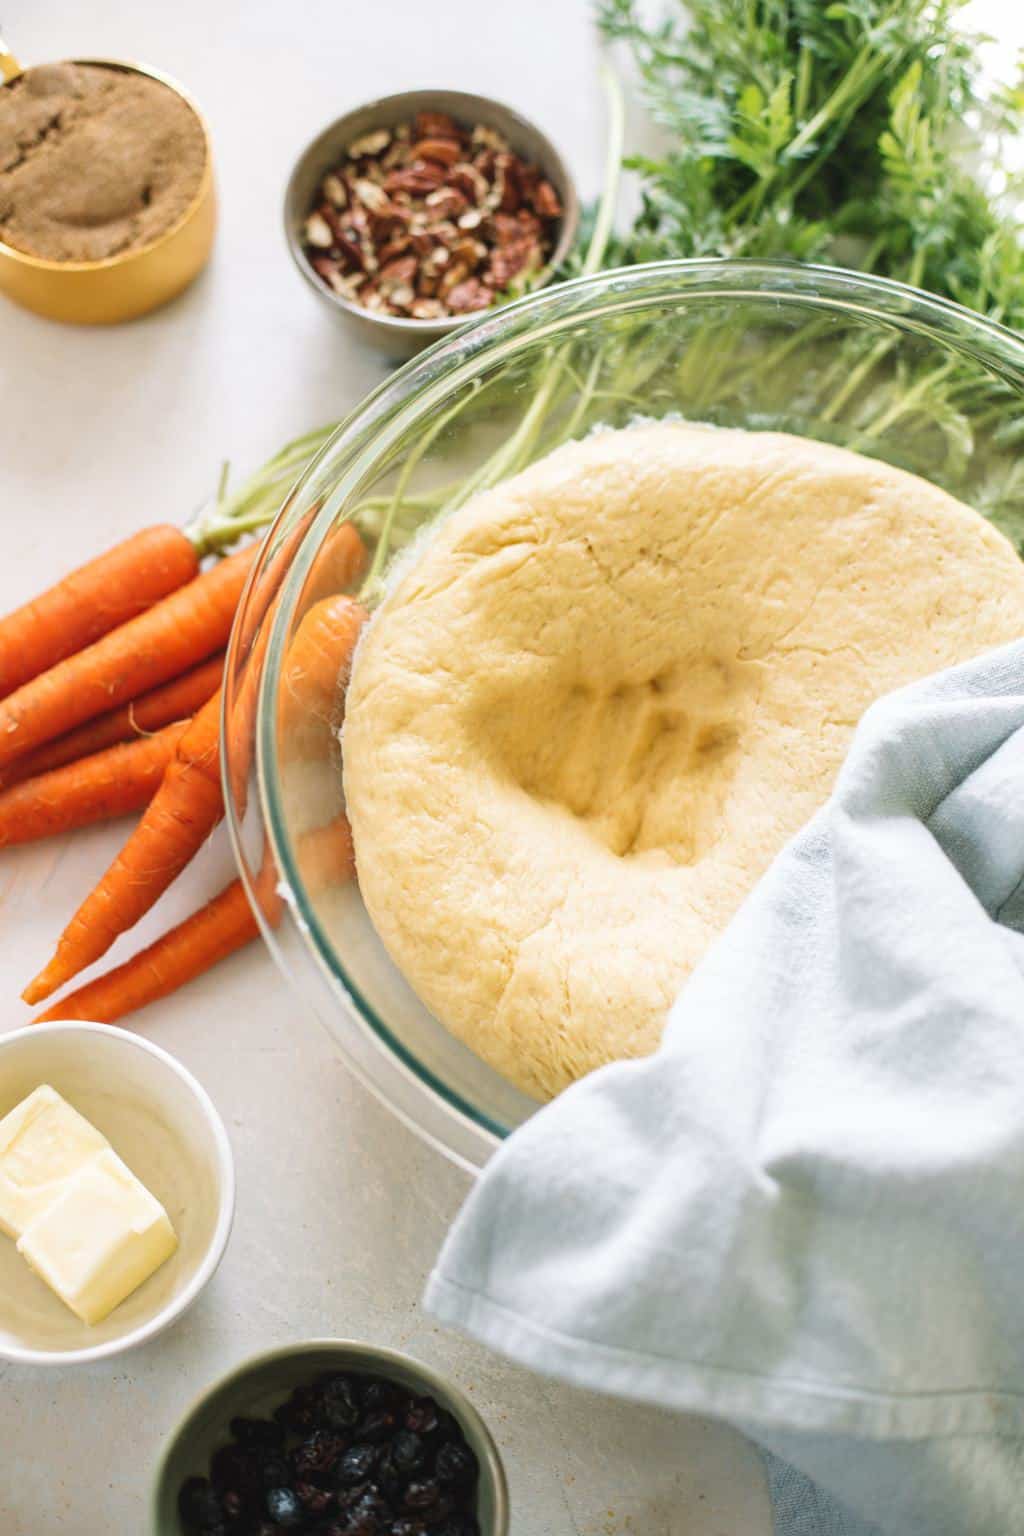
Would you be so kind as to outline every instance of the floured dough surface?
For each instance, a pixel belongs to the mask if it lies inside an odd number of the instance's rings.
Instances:
[[[974,512],[923,480],[847,451],[791,436],[665,424],[605,433],[565,447],[461,509],[442,525],[371,622],[355,659],[343,738],[345,787],[363,899],[383,943],[416,992],[446,1026],[527,1093],[546,1099],[599,1064],[652,1051],[681,984],[777,852],[827,797],[859,716],[877,695],[1024,633],[1024,567],[1006,539]]]

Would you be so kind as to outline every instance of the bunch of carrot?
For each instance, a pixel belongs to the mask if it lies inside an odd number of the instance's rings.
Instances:
[[[69,576],[31,603],[0,621],[0,845],[29,841],[137,811],[143,814],[122,849],[63,930],[52,959],[22,993],[31,1005],[46,1000],[104,955],[119,936],[138,922],[189,863],[224,814],[221,774],[223,657],[234,614],[258,547],[254,542],[201,571],[198,543],[174,527],[150,527]],[[242,885],[237,879],[204,906],[127,962],[63,997],[39,1017],[112,1021],[173,991],[255,937],[258,927]],[[365,613],[355,600],[339,593],[312,605],[294,636],[286,661],[283,708],[330,714],[345,658],[351,655]],[[325,880],[346,878],[354,868],[348,823],[342,818],[316,834],[308,863]],[[365,550],[354,528],[337,529],[334,565],[338,587],[350,584],[362,566]],[[232,729],[249,730],[251,721],[236,720]],[[238,708],[249,709],[253,699],[239,697]]]

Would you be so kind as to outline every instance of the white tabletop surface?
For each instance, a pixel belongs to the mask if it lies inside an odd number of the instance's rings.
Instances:
[[[180,301],[141,322],[101,331],[55,326],[4,304],[0,316],[0,611],[16,605],[65,570],[148,521],[184,521],[212,491],[224,458],[244,474],[296,432],[347,413],[385,368],[334,330],[292,269],[280,235],[280,194],[295,155],[322,125],[356,103],[398,89],[443,84],[500,96],[545,125],[564,148],[586,196],[598,186],[603,112],[595,80],[596,48],[587,0],[438,0],[310,0],[288,7],[266,0],[182,0],[126,6],[118,0],[9,0],[2,15],[7,43],[27,62],[86,55],[134,58],[166,70],[193,90],[211,122],[223,215],[212,267]],[[235,1231],[219,1274],[190,1314],[157,1342],[110,1364],[64,1372],[0,1366],[0,1531],[5,1536],[126,1536],[143,1531],[150,1474],[162,1439],[196,1393],[223,1371],[262,1347],[315,1335],[350,1335],[404,1348],[454,1374],[494,1428],[509,1470],[516,1536],[768,1536],[770,1522],[758,1458],[726,1427],[607,1401],[532,1377],[433,1325],[418,1307],[422,1284],[468,1180],[403,1128],[351,1078],[318,1025],[289,992],[263,949],[255,945],[139,1019],[139,1027],[195,1071],[221,1109],[235,1147],[239,1190]],[[0,869],[0,991],[5,1029],[27,1021],[17,994],[47,957],[55,935],[118,845],[120,827],[5,854]],[[229,854],[217,840],[114,958],[152,937],[224,880]],[[1013,11],[995,0],[983,8],[989,25]]]

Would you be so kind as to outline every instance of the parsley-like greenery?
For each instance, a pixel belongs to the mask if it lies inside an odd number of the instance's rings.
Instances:
[[[1021,187],[1004,185],[998,197],[985,189],[986,171],[999,161],[1000,135],[1016,133],[1024,104],[1018,92],[984,104],[978,97],[978,39],[957,30],[962,0],[691,0],[654,27],[643,25],[636,0],[600,0],[599,23],[606,37],[624,42],[634,58],[649,105],[670,142],[662,159],[637,157],[626,163],[641,175],[644,201],[635,226],[615,254],[624,262],[706,255],[817,260],[860,267],[949,297],[1011,327],[1024,329],[1024,228],[1014,206]]]

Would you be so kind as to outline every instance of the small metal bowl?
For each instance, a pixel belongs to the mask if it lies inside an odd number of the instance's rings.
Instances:
[[[267,1417],[298,1386],[327,1371],[346,1371],[386,1377],[415,1392],[432,1396],[457,1419],[479,1463],[478,1514],[482,1536],[507,1536],[509,1525],[509,1499],[503,1464],[489,1429],[463,1392],[433,1369],[403,1353],[349,1340],[321,1339],[288,1345],[253,1357],[215,1383],[197,1399],[168,1439],[156,1470],[150,1508],[149,1536],[183,1536],[177,1509],[178,1490],[187,1477],[208,1475],[210,1454],[229,1440],[228,1424],[234,1415]]]
[[[501,133],[520,157],[539,166],[558,193],[563,209],[557,240],[547,266],[533,286],[541,288],[572,247],[579,223],[579,202],[575,184],[557,148],[541,130],[507,106],[488,97],[450,90],[423,90],[398,93],[367,104],[342,116],[321,132],[301,154],[289,179],[284,200],[284,224],[289,250],[302,277],[325,305],[359,336],[394,358],[408,358],[430,343],[489,312],[482,311],[435,320],[405,318],[372,312],[328,289],[312,269],[302,247],[302,228],[313,205],[321,179],[343,156],[349,144],[376,128],[391,128],[423,111],[440,111],[465,124],[482,124]]]
[[[146,76],[159,82],[179,96],[194,115],[203,132],[206,152],[200,183],[192,201],[175,224],[147,245],[95,261],[59,261],[41,258],[0,242],[0,292],[21,306],[54,320],[82,324],[109,324],[139,317],[169,301],[193,281],[209,259],[216,227],[216,203],[209,129],[195,102],[178,83],[162,73],[133,62],[103,58],[80,58],[69,62]],[[18,78],[24,69],[0,43],[0,89]]]

